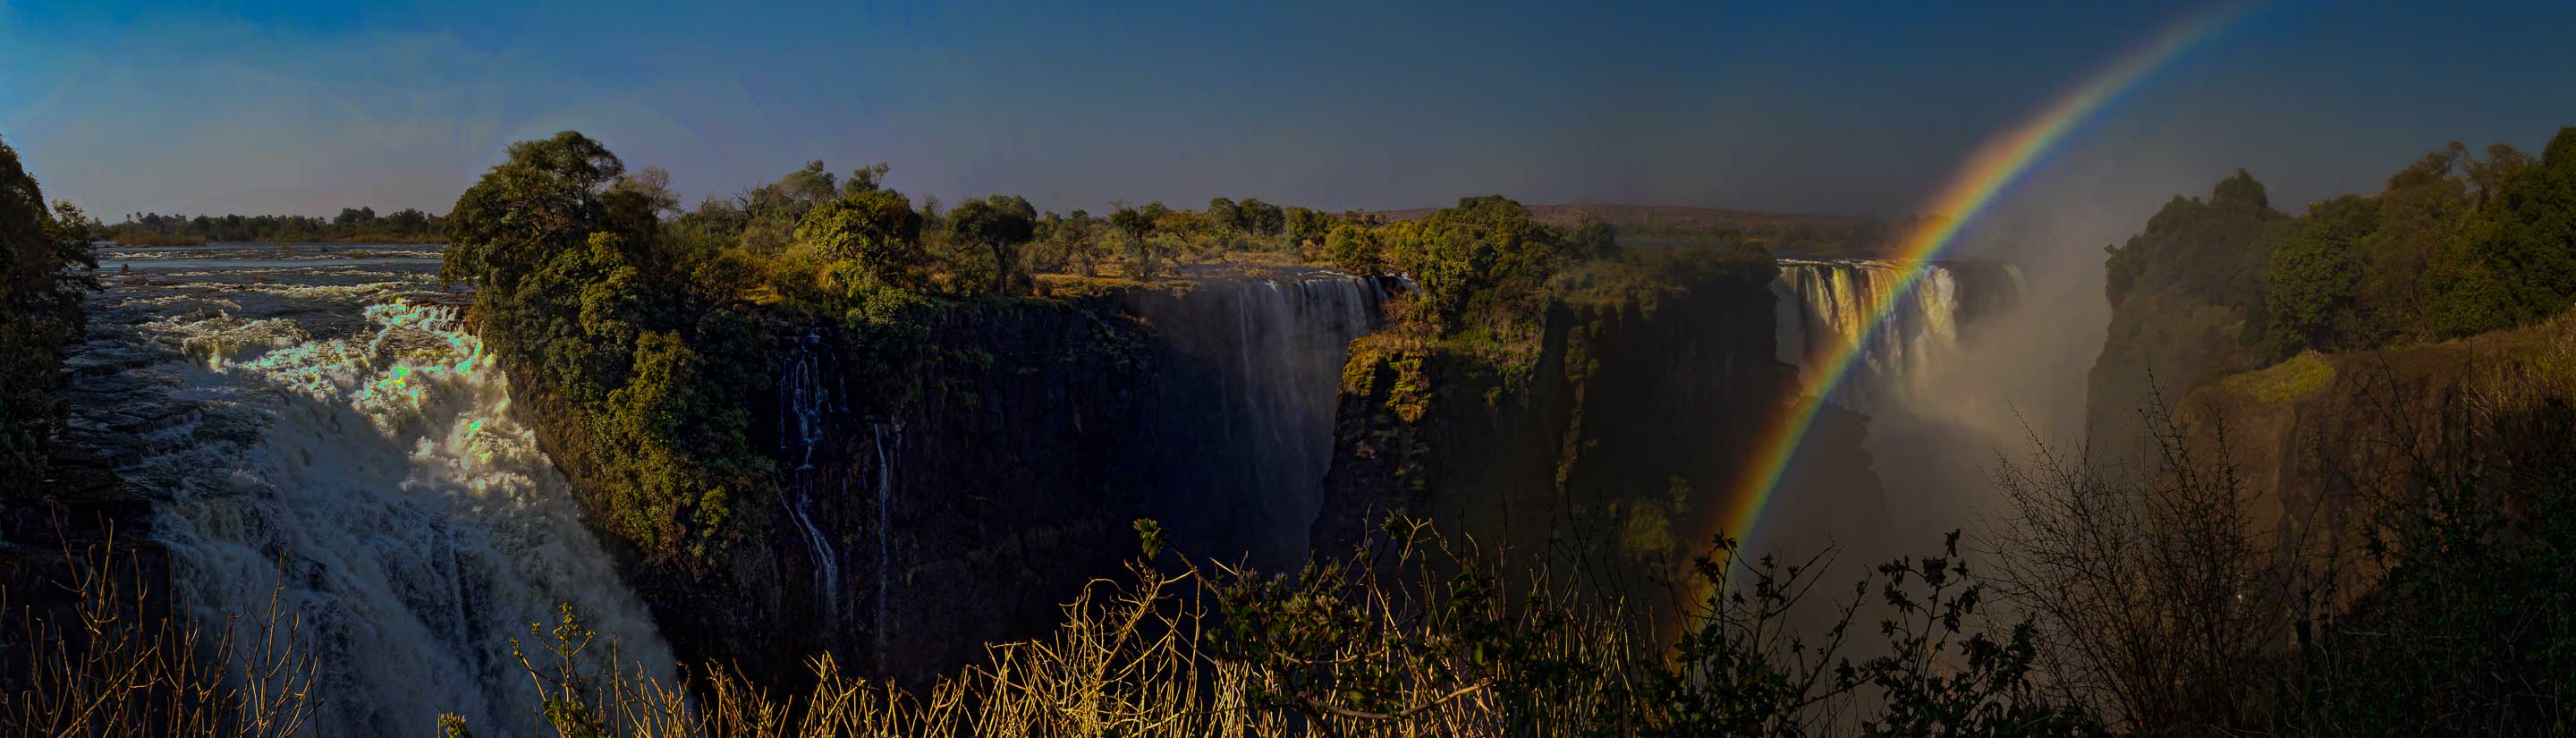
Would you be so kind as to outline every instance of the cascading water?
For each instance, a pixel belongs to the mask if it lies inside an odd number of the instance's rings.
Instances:
[[[799,465],[791,472],[793,500],[787,500],[787,511],[799,527],[815,560],[815,588],[826,618],[838,622],[838,558],[826,534],[811,520],[812,480],[817,470],[813,454],[816,446],[826,440],[826,410],[832,406],[821,377],[821,361],[814,349],[822,337],[809,331],[798,343],[780,381],[781,425],[793,419],[795,433],[790,435],[781,427],[781,449],[795,447]]]
[[[153,534],[171,550],[175,579],[195,615],[208,621],[263,612],[274,592],[284,611],[301,620],[302,646],[316,657],[322,712],[311,732],[322,735],[397,735],[431,731],[440,712],[458,712],[485,736],[537,736],[538,695],[509,652],[509,643],[568,604],[633,666],[667,679],[672,657],[644,611],[579,517],[566,483],[511,412],[507,377],[476,337],[460,328],[455,307],[422,302],[445,297],[426,280],[437,253],[359,255],[308,246],[283,259],[267,246],[218,246],[142,256],[111,251],[101,261],[133,272],[90,299],[91,336],[71,360],[74,418],[65,439],[101,450],[131,486],[154,500]]]
[[[1799,367],[1801,386],[1812,392],[1824,381],[1821,357],[1829,349],[1859,345],[1856,360],[1842,381],[1827,394],[1827,400],[1850,409],[1867,411],[1919,389],[1928,367],[1955,355],[1959,348],[1960,288],[1952,269],[1940,264],[1929,265],[1926,275],[1903,294],[1896,294],[1901,264],[1886,261],[1849,259],[1823,260],[1780,258],[1780,274],[1771,285],[1776,301],[1778,358]],[[1872,305],[1891,304],[1885,324],[1865,334]]]
[[[875,594],[874,649],[881,662],[887,652],[886,629],[894,591],[892,587],[892,508],[894,501],[894,468],[887,451],[886,440],[888,423],[875,423],[872,428],[878,471],[878,483],[876,494],[877,585]],[[898,450],[901,445],[901,425],[893,425]]]
[[[1192,373],[1212,381],[1223,406],[1211,408],[1224,434],[1187,451],[1196,471],[1183,476],[1198,487],[1227,493],[1206,496],[1199,520],[1166,521],[1192,550],[1232,553],[1247,548],[1254,564],[1266,570],[1286,570],[1305,559],[1311,526],[1322,504],[1322,477],[1330,469],[1337,388],[1350,342],[1377,329],[1384,295],[1375,279],[1315,271],[1287,279],[1235,280],[1206,283],[1178,300],[1141,302],[1137,311],[1188,361],[1202,366]]]

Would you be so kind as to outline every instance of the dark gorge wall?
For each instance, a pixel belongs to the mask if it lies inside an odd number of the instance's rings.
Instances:
[[[1321,273],[1291,279],[1213,281],[1053,300],[943,302],[913,334],[787,318],[768,323],[771,382],[749,403],[751,443],[775,463],[774,485],[747,505],[754,533],[712,572],[633,563],[629,577],[682,660],[732,662],[755,674],[794,679],[805,656],[830,651],[847,667],[915,682],[979,656],[985,642],[1041,635],[1085,581],[1112,573],[1137,551],[1136,518],[1160,520],[1173,547],[1196,557],[1248,561],[1263,571],[1291,571],[1309,551],[1343,553],[1394,509],[1429,514],[1445,531],[1555,562],[1596,564],[1637,593],[1704,547],[1762,425],[1800,391],[1794,370],[1777,355],[1774,274],[1750,269],[1704,273],[1690,282],[1564,301],[1549,309],[1534,339],[1517,345],[1375,335],[1385,291],[1373,281]],[[1800,487],[1773,511],[1777,526],[1849,540],[1886,528],[1863,416],[1837,407],[1818,423],[1791,476]]]
[[[1343,380],[1325,508],[1313,531],[1317,551],[1348,551],[1394,510],[1428,517],[1453,539],[1470,534],[1488,552],[1505,546],[1519,558],[1541,557],[1555,565],[1596,564],[1591,571],[1616,573],[1634,592],[1699,551],[1700,533],[1711,529],[1757,426],[1792,392],[1790,367],[1775,359],[1773,304],[1767,275],[1730,273],[1646,295],[1562,304],[1548,311],[1538,343],[1521,354],[1472,344],[1434,343],[1381,334],[1356,343]]]
[[[1154,517],[1193,555],[1249,559],[1268,570],[1301,560],[1328,459],[1333,390],[1346,344],[1376,326],[1382,293],[1374,281],[1318,272],[1284,279],[1213,281],[1059,300],[996,300],[941,304],[918,334],[897,335],[812,321],[773,321],[772,388],[750,406],[752,443],[776,462],[776,486],[754,504],[756,539],[737,546],[721,572],[638,565],[630,576],[683,660],[736,662],[754,674],[794,677],[804,656],[831,651],[848,667],[903,680],[921,680],[978,656],[986,642],[1039,635],[1062,618],[1058,605],[1138,551],[1134,519]]]

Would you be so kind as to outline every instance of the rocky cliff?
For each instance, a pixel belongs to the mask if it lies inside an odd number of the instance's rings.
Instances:
[[[1737,467],[1761,420],[1795,392],[1792,367],[1776,358],[1770,270],[1744,269],[1614,298],[1570,300],[1551,307],[1534,346],[1424,340],[1388,333],[1358,341],[1343,375],[1333,464],[1326,483],[1325,512],[1313,529],[1316,549],[1348,551],[1394,510],[1428,517],[1450,536],[1472,535],[1487,552],[1505,546],[1516,555],[1610,573],[1634,593],[1700,550]],[[1864,459],[1857,477],[1833,481],[1876,489]],[[1839,412],[1824,427],[1857,430],[1848,414]],[[1826,432],[1817,436],[1853,441],[1857,435]]]
[[[775,462],[777,484],[757,502],[756,539],[737,546],[720,572],[634,564],[629,575],[682,660],[734,662],[753,674],[792,676],[805,656],[830,651],[847,665],[899,680],[917,680],[966,662],[988,642],[1032,636],[1060,620],[1058,605],[1138,551],[1134,519],[1156,517],[1185,551],[1277,569],[1303,558],[1329,450],[1333,391],[1346,344],[1376,327],[1383,292],[1375,281],[1320,272],[1273,279],[1225,279],[1061,298],[941,302],[915,333],[898,334],[807,319],[772,319],[771,388],[750,402],[752,443]]]

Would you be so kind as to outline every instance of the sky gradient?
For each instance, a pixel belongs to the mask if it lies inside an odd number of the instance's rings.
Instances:
[[[127,212],[330,214],[345,204],[440,211],[513,141],[576,128],[605,142],[633,166],[664,166],[687,196],[727,195],[820,158],[836,172],[887,160],[893,187],[948,199],[997,191],[1024,194],[1043,209],[1094,208],[1114,199],[1196,204],[1218,194],[1332,208],[1425,206],[1495,191],[1529,202],[1634,202],[1867,215],[1909,212],[1983,139],[2078,83],[2176,14],[2174,8],[1924,7],[1896,2],[1745,11],[1721,6],[1420,6],[1395,12],[1361,4],[1254,10],[1200,4],[1033,10],[983,6],[674,4],[528,10],[501,3],[394,4],[361,10],[298,2],[243,9],[194,4],[0,2],[0,128],[49,190],[113,220]],[[2239,166],[2255,172],[2283,207],[2375,187],[2385,175],[2446,140],[2508,141],[2534,151],[2559,125],[2576,124],[2576,50],[2555,34],[2576,24],[2569,4],[2460,10],[2286,2],[2262,6],[2142,86],[2033,174],[1977,240],[1992,240],[2080,201],[2113,209],[2102,228],[2046,237],[2096,242],[2133,229],[2166,195],[2198,192]]]

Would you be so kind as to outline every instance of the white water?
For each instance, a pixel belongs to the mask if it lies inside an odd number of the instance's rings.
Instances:
[[[894,500],[894,485],[893,465],[886,451],[887,424],[877,422],[872,428],[878,469],[876,542],[878,558],[874,636],[874,651],[880,659],[880,671],[883,671],[882,660],[887,650],[886,627],[893,594],[892,581],[891,534],[892,528],[891,511]],[[901,426],[894,427],[898,449],[901,445]]]
[[[1812,394],[1823,384],[1825,368],[1818,359],[1831,349],[1858,347],[1856,360],[1841,382],[1827,393],[1828,401],[1862,412],[1880,408],[1927,389],[1933,366],[1958,356],[1960,289],[1950,270],[1937,264],[1928,266],[1926,275],[1904,294],[1896,294],[1901,265],[1886,261],[1780,259],[1780,275],[1771,285],[1776,301],[1778,358],[1799,367],[1800,386]],[[1887,322],[1864,335],[1873,305],[1890,304]]]
[[[801,340],[780,381],[781,424],[793,417],[797,432],[791,436],[781,430],[782,449],[794,443],[799,451],[799,466],[792,471],[793,495],[786,509],[799,527],[816,564],[814,585],[827,622],[837,623],[840,616],[838,601],[838,557],[828,538],[811,519],[813,477],[817,468],[813,458],[814,449],[827,437],[825,414],[831,402],[820,378],[822,368],[813,347],[821,341],[820,336],[809,333]]]
[[[1205,509],[1174,513],[1179,544],[1194,550],[1248,553],[1256,566],[1267,571],[1291,570],[1306,558],[1310,529],[1322,505],[1322,479],[1330,468],[1337,389],[1350,342],[1377,329],[1383,295],[1373,279],[1317,271],[1293,279],[1212,281],[1174,302],[1148,301],[1140,306],[1142,315],[1186,358],[1204,366],[1194,374],[1215,379],[1222,406],[1200,410],[1223,414],[1211,424],[1227,434],[1198,449],[1201,474],[1189,478],[1218,488],[1199,502]]]
[[[75,419],[67,438],[101,448],[131,485],[156,500],[155,536],[170,547],[177,583],[199,618],[262,613],[274,590],[285,610],[302,620],[302,647],[317,658],[322,712],[309,734],[331,736],[428,734],[442,711],[463,714],[483,736],[538,736],[534,688],[509,651],[511,637],[527,641],[531,623],[553,623],[558,603],[568,603],[629,662],[651,665],[666,679],[673,659],[645,612],[579,519],[566,484],[510,409],[507,377],[474,336],[458,328],[454,309],[411,301],[432,294],[417,265],[340,264],[233,271],[134,270],[153,282],[123,282],[92,298],[92,337],[73,360]]]

